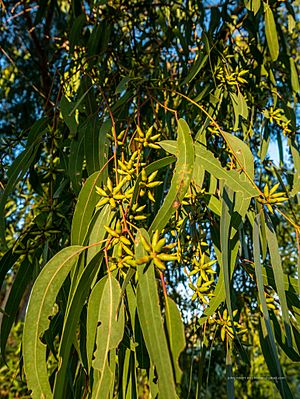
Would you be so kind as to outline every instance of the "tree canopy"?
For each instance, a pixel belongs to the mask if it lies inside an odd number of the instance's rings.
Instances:
[[[300,333],[299,271],[300,239],[299,203],[300,175],[299,128],[299,1],[251,0],[247,1],[85,0],[1,1],[1,96],[0,121],[1,175],[0,221],[1,351],[4,374],[2,397],[69,398],[230,398],[274,397],[295,398],[299,391]],[[18,369],[10,347],[22,337],[20,368],[24,383],[19,382],[16,394],[6,365]]]

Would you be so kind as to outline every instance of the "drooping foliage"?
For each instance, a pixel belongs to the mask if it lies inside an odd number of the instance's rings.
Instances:
[[[275,393],[283,398],[296,397],[300,384],[297,368],[300,360],[299,207],[300,168],[299,137],[299,3],[286,1],[135,1],[27,1],[18,2],[1,1],[3,22],[1,46],[2,56],[0,145],[3,156],[0,209],[0,238],[1,242],[0,281],[4,295],[1,319],[1,352],[4,363],[9,335],[15,320],[25,318],[22,340],[22,366],[31,398],[202,398],[217,397],[269,397]]]

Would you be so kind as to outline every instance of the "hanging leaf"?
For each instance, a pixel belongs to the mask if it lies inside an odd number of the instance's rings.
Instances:
[[[72,345],[76,340],[76,328],[80,317],[81,311],[89,294],[91,285],[93,280],[99,271],[102,264],[104,252],[99,250],[103,248],[98,248],[98,252],[82,271],[76,282],[75,288],[71,290],[68,299],[67,310],[64,321],[62,334],[58,353],[58,357],[62,363],[56,376],[54,388],[54,399],[58,399],[66,396],[67,383],[66,385],[67,377],[67,373],[69,365],[68,361]]]
[[[240,191],[244,193],[246,198],[251,198],[257,196],[258,192],[252,185],[248,180],[244,182],[244,176],[242,179],[240,174],[235,170],[227,170],[223,168],[219,160],[214,157],[213,153],[203,147],[199,144],[195,143],[195,161],[202,165],[207,171],[218,179],[223,179],[226,185],[236,192]],[[177,146],[175,141],[161,141],[160,144],[163,149],[173,155],[176,151]]]
[[[190,130],[186,122],[182,118],[178,122],[178,134],[176,156],[177,160],[170,187],[163,204],[159,210],[151,225],[149,230],[153,232],[157,230],[161,231],[167,223],[172,215],[178,209],[174,205],[176,201],[181,201],[185,195],[189,187],[192,176],[194,161],[194,148]]]
[[[77,124],[75,114],[73,111],[74,105],[64,96],[62,96],[60,103],[60,107],[62,115],[64,121],[68,127],[73,137],[74,135],[75,137],[77,130]]]
[[[113,385],[113,373],[109,364],[109,351],[117,347],[123,336],[124,332],[124,310],[123,305],[119,306],[119,302],[121,293],[121,289],[117,280],[109,273],[102,293],[98,316],[98,323],[96,341],[96,349],[92,363],[92,367],[100,372],[96,374],[97,377],[94,382],[92,390],[92,398],[107,398],[110,390]]]
[[[191,69],[190,69],[189,73],[186,77],[182,83],[182,85],[186,84],[190,84],[192,81],[197,75],[199,73],[206,63],[208,59],[208,55],[203,53],[199,53],[196,58]]]
[[[182,372],[180,368],[178,363],[180,354],[184,349],[186,345],[185,335],[184,330],[184,326],[182,321],[180,312],[178,309],[176,304],[171,298],[167,297],[166,302],[166,322],[168,334],[170,350],[172,358],[173,366],[175,373],[175,379],[177,384],[181,383]]]
[[[31,281],[33,273],[33,266],[26,257],[21,264],[19,268],[10,290],[9,296],[5,305],[4,309],[4,313],[2,317],[1,324],[1,349],[0,347],[3,360],[5,361],[5,348],[10,331],[14,322],[15,322],[17,314],[19,310],[20,303],[28,286]]]
[[[88,367],[90,371],[92,363],[93,354],[95,349],[95,342],[99,317],[100,306],[103,293],[105,285],[107,281],[107,275],[99,281],[94,286],[89,298],[87,312],[87,343],[86,341],[87,353]]]
[[[70,147],[70,155],[69,159],[68,170],[72,188],[77,195],[81,189],[82,181],[82,173],[84,157],[84,132],[81,128],[79,131],[78,137],[72,139]]]
[[[49,382],[46,361],[46,345],[42,343],[41,338],[43,334],[49,326],[49,318],[58,293],[62,285],[79,255],[86,248],[79,246],[73,246],[64,249],[53,257],[45,266],[40,273],[33,287],[29,301],[25,320],[23,338],[23,346],[24,368],[29,389],[32,389],[32,399],[40,399],[41,397],[52,398],[52,394]]]
[[[271,57],[272,61],[276,61],[278,57],[279,53],[279,46],[277,32],[276,26],[273,13],[272,10],[269,5],[267,5],[265,11],[264,17],[265,21],[265,29],[267,42]]]
[[[140,274],[137,292],[137,309],[140,323],[145,341],[152,363],[155,365],[158,377],[159,394],[162,398],[175,399],[177,398],[171,360],[162,320],[156,283],[153,263],[144,272]]]
[[[284,274],[282,268],[281,259],[279,251],[278,243],[275,231],[270,217],[266,214],[266,234],[270,256],[272,267],[273,267],[276,286],[280,302],[284,324],[288,345],[291,346],[292,344],[292,335],[288,309],[287,303],[284,286]]]
[[[103,181],[103,173],[100,171],[91,175],[86,181],[82,189],[79,194],[78,200],[76,205],[72,221],[71,234],[71,241],[73,245],[78,244],[83,244],[87,230],[93,214],[96,205],[99,200],[99,196],[96,192],[96,186],[100,186]]]
[[[254,158],[252,153],[248,145],[243,141],[234,135],[229,133],[223,132],[224,137],[228,146],[231,150],[237,160],[240,167],[247,172],[252,179],[254,178]]]

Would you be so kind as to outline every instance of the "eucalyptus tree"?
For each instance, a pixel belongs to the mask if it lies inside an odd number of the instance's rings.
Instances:
[[[42,65],[48,69],[38,89],[41,94],[29,113],[34,122],[28,133],[18,136],[17,156],[6,173],[1,202],[1,238],[3,254],[0,267],[1,281],[15,273],[1,322],[1,349],[3,360],[8,336],[18,311],[27,304],[22,349],[26,382],[33,398],[63,398],[212,397],[234,397],[234,388],[239,397],[269,397],[274,387],[282,398],[292,398],[299,388],[296,366],[299,361],[299,207],[300,163],[297,127],[299,88],[299,27],[297,3],[253,0],[247,2],[143,1],[76,1],[20,2],[22,18],[17,18],[17,9],[6,7],[7,17],[6,33],[10,32],[12,22],[20,28],[31,20],[25,44],[48,39]],[[15,86],[28,91],[20,63],[11,82],[12,95]],[[3,54],[12,66],[23,48],[18,45],[11,56],[5,48]],[[22,57],[30,67],[35,60],[33,53]],[[278,161],[274,164],[274,142],[278,149]],[[9,106],[13,103],[8,95],[4,100]],[[27,79],[37,87],[30,74]],[[24,126],[17,121],[19,132]]]

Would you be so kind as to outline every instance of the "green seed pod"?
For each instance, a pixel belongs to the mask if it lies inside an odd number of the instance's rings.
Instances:
[[[159,259],[156,256],[154,259],[153,257],[153,261],[156,267],[161,270],[165,270],[166,268],[165,264]]]
[[[119,234],[108,226],[104,225],[105,230],[111,235],[116,238],[119,238]]]
[[[96,192],[100,195],[104,197],[107,197],[107,193],[100,187],[96,186]]]
[[[124,251],[129,255],[133,257],[134,255],[133,251],[124,244],[123,243],[121,244]]]
[[[222,327],[221,330],[221,340],[224,341],[225,340],[225,336],[226,332],[225,327]]]
[[[161,147],[159,145],[151,143],[150,143],[147,145],[151,148],[156,149],[160,149]],[[146,146],[145,144],[147,143],[143,144]]]
[[[168,254],[164,253],[161,253],[156,256],[163,261],[176,261],[178,257],[177,256],[177,255]]]
[[[160,138],[161,134],[157,134],[151,137],[151,141],[155,141]]]
[[[116,227],[115,231],[116,231],[118,235],[120,235],[122,231],[122,227],[120,221],[121,220],[117,220]]]
[[[146,240],[142,234],[140,236],[142,244],[144,248],[148,253],[152,252],[152,249],[150,245]]]
[[[144,134],[139,126],[138,125],[136,129],[138,134],[138,135],[143,138],[144,136]]]
[[[109,198],[103,198],[103,199],[99,201],[96,205],[96,207],[101,207],[108,203],[109,202]]]
[[[111,180],[108,176],[107,183],[107,187],[111,193],[113,190],[113,185]]]
[[[138,216],[134,216],[133,219],[137,221],[141,221],[147,219],[147,217],[143,215],[136,215]]]
[[[109,202],[112,208],[116,208],[116,206],[117,206],[115,201],[114,198],[109,198]]]
[[[153,195],[149,190],[147,194],[150,201],[155,202],[155,199]]]
[[[148,180],[149,183],[153,181],[154,181],[154,180],[156,177],[158,173],[158,169],[157,171],[155,171],[149,175]]]
[[[115,194],[113,198],[118,201],[118,200],[122,200],[126,198],[127,197],[123,194]]]
[[[272,196],[273,196],[273,195],[277,190],[280,185],[280,183],[276,183],[278,184],[275,184],[269,192],[269,195]],[[278,193],[281,194],[283,193]]]
[[[141,176],[143,182],[146,182],[147,180],[147,175],[145,169],[142,169]]]
[[[153,182],[148,183],[147,182],[146,187],[151,188],[157,187],[158,186],[162,184],[162,181],[155,181]]]
[[[160,231],[156,230],[153,235],[152,240],[152,248],[153,248],[157,245],[159,238],[159,232]]]
[[[146,139],[149,139],[151,137],[153,129],[153,126],[152,126],[147,130],[146,135]]]
[[[166,238],[164,238],[160,239],[154,246],[153,240],[152,239],[152,244],[154,252],[158,253],[161,252],[161,251],[164,246],[166,242]]]
[[[121,242],[126,245],[131,245],[131,243],[129,239],[124,236],[121,236],[120,239]]]

